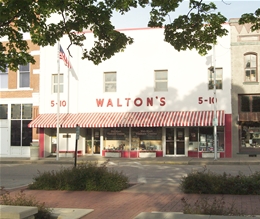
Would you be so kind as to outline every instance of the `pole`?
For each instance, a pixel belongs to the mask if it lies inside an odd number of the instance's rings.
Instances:
[[[214,129],[214,160],[217,160],[217,123],[216,106],[216,71],[215,67],[216,63],[215,48],[215,44],[213,44],[213,66],[214,82],[214,117],[213,121]]]
[[[131,146],[132,142],[131,144],[132,141],[131,136],[132,138],[131,130],[131,126],[132,118],[130,118],[129,131],[129,158],[131,158],[130,153],[131,153],[132,145]]]
[[[60,52],[60,44],[58,41],[57,46],[57,53],[58,51],[57,60],[57,74],[58,78],[57,85],[58,83],[57,96],[57,132],[56,137],[57,141],[56,148],[56,160],[59,160],[59,128],[60,124],[59,120],[60,114],[60,54],[59,56]]]
[[[75,152],[74,159],[75,157],[74,162],[74,167],[78,166],[77,165],[77,151],[78,139],[76,139],[75,146]]]
[[[75,157],[74,162],[74,167],[78,166],[77,165],[77,153],[78,155],[77,151],[78,141],[80,133],[80,127],[77,123],[76,128],[76,139],[75,146],[75,150],[74,159]]]

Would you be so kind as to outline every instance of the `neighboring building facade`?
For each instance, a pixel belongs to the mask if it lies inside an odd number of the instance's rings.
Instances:
[[[177,51],[169,44],[164,41],[163,29],[147,29],[118,30],[134,38],[134,43],[118,54],[97,66],[87,60],[81,60],[81,48],[75,47],[70,48],[73,58],[69,59],[72,69],[67,68],[61,60],[57,62],[57,54],[59,46],[42,48],[40,52],[41,67],[40,72],[40,101],[39,116],[28,125],[39,130],[40,157],[45,157],[58,151],[60,155],[75,151],[75,143],[78,138],[78,150],[83,154],[98,154],[104,156],[108,152],[125,157],[137,157],[146,152],[151,152],[158,156],[180,156],[201,157],[211,155],[214,149],[213,123],[214,109],[215,103],[218,120],[217,135],[217,147],[220,157],[232,157],[231,120],[231,96],[230,35],[220,38],[216,47],[216,77],[217,87],[216,94],[217,100],[215,101],[213,91],[213,74],[208,70],[212,65],[212,51],[202,58],[196,51]],[[93,34],[89,32],[85,34],[87,39],[85,45],[90,48],[94,40]],[[69,42],[66,36],[59,42],[65,52]],[[223,26],[229,30],[229,24]],[[77,124],[81,129],[76,128]]]
[[[30,157],[30,146],[34,139],[37,144],[38,140],[38,135],[35,129],[28,128],[28,124],[38,115],[39,97],[39,76],[40,66],[39,62],[40,58],[40,47],[35,45],[28,39],[29,48],[30,48],[29,52],[33,55],[36,61],[34,65],[30,64],[19,66],[19,70],[16,72],[10,70],[7,65],[5,72],[0,71],[0,95],[1,99],[0,106],[0,124],[1,136],[0,145],[1,143],[0,152],[0,157]]]
[[[251,32],[249,24],[243,25],[238,25],[238,19],[230,19],[231,41],[231,57],[232,79],[232,128],[233,156],[257,156],[260,152],[260,76],[259,72],[260,68],[260,31]]]

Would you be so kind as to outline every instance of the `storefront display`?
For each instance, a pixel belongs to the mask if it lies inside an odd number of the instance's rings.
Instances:
[[[162,128],[132,128],[132,136],[131,140],[132,150],[149,150],[147,151],[156,150],[162,150]]]
[[[204,153],[214,153],[214,145],[215,147],[214,140],[214,132],[213,127],[190,127],[189,130],[189,156],[198,157],[205,157],[201,155]],[[222,127],[218,127],[217,130],[217,152],[221,152],[221,156],[224,157],[224,128]]]
[[[260,149],[260,124],[258,123],[244,123],[241,127],[241,147],[244,148],[251,148]]]
[[[104,128],[104,138],[103,142],[104,150],[102,151],[102,155],[108,157],[129,157],[133,158],[144,157],[151,157],[162,156],[162,128],[141,128],[131,128],[131,132],[128,128]]]

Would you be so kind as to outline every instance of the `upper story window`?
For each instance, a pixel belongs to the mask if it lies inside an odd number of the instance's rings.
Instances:
[[[107,92],[116,92],[117,90],[117,81],[116,72],[105,72],[104,75],[104,91]]]
[[[241,95],[240,98],[240,112],[260,112],[260,95]]]
[[[168,71],[166,70],[156,70],[155,73],[155,84],[154,91],[168,91]]]
[[[253,53],[249,53],[244,55],[244,60],[245,76],[245,81],[248,82],[253,82],[257,81],[257,55]]]
[[[58,74],[53,74],[52,77],[52,93],[63,93],[63,84],[64,86],[63,74],[59,74],[59,76],[58,78]],[[59,92],[58,89],[58,83],[59,85]]]
[[[223,69],[221,68],[215,68],[216,74],[216,89],[223,89]],[[212,70],[208,70],[208,88],[209,90],[214,89],[214,71]]]
[[[1,71],[0,69],[0,89],[4,89],[8,88],[8,68],[6,67],[4,71]]]
[[[30,68],[29,63],[26,65],[20,65],[19,68],[19,87],[21,88],[26,87],[30,87]]]

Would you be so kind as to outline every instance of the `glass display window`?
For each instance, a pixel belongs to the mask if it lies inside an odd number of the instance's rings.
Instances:
[[[104,131],[104,142],[103,140],[105,150],[128,150],[129,144],[129,128],[105,128]]]
[[[131,150],[162,150],[162,128],[158,127],[151,128],[143,127],[141,128],[132,128],[131,145]]]
[[[256,123],[258,122],[254,123],[245,123],[242,125],[241,126],[241,136],[240,143],[242,148],[251,148],[260,149],[260,123]]]

